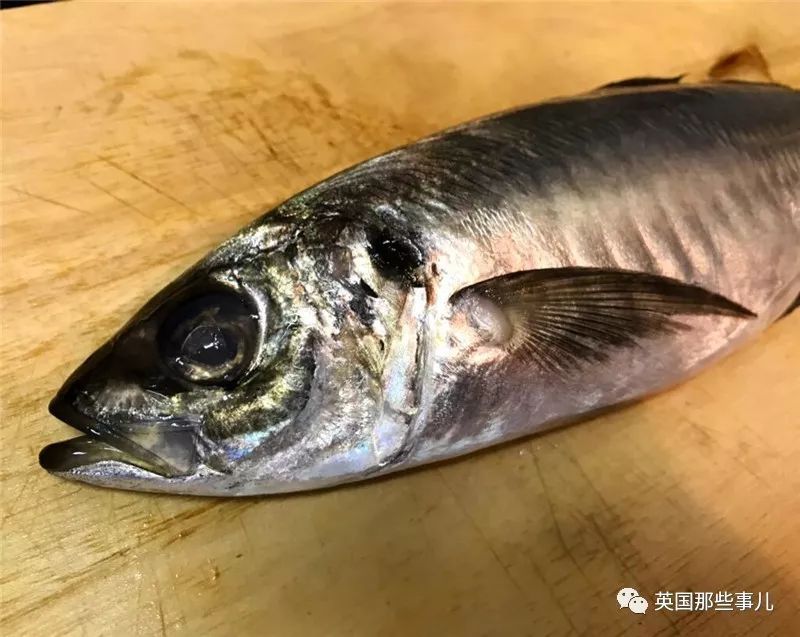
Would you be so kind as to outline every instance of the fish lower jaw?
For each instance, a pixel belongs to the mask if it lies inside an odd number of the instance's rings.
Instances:
[[[117,427],[96,420],[76,408],[68,398],[60,394],[49,404],[49,410],[52,415],[85,435],[48,445],[38,454],[41,467],[52,473],[62,474],[98,463],[109,462],[136,467],[163,477],[170,477],[192,474],[198,464],[193,431],[155,432],[146,443],[143,436],[132,429],[122,434]],[[163,445],[163,449],[156,449],[160,437],[165,439],[169,435],[173,446]],[[145,433],[154,433],[151,429]]]
[[[124,450],[118,448],[98,436],[90,435],[84,435],[45,446],[39,453],[39,464],[48,472],[58,474],[65,474],[78,469],[99,463],[111,461],[140,468],[157,475],[163,475],[160,467]]]
[[[124,459],[104,457],[82,463],[76,463],[71,466],[62,462],[54,465],[50,468],[41,463],[47,470],[60,478],[106,488],[156,493],[194,493],[198,495],[236,495],[227,493],[209,493],[206,486],[208,482],[216,483],[221,475],[204,465],[200,465],[194,474],[173,477],[164,476],[150,468],[142,466],[138,459]],[[54,453],[46,447],[39,456],[42,463],[42,455]],[[67,444],[71,441],[56,444]]]

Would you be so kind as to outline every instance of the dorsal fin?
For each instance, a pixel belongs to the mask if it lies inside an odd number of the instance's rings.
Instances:
[[[763,83],[774,83],[767,60],[757,45],[750,45],[738,50],[722,55],[708,71],[708,78],[717,81]]]
[[[603,85],[594,90],[598,91],[609,89],[646,87],[651,86],[660,86],[672,84],[679,84],[684,74],[668,78],[646,77],[635,77],[622,80]]]

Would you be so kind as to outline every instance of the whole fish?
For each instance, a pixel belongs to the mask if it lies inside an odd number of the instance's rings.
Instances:
[[[42,467],[64,477],[120,488],[208,495],[251,495],[311,489],[361,479],[462,454],[571,421],[674,385],[751,339],[795,306],[800,292],[800,92],[780,85],[747,83],[685,85],[669,80],[646,79],[623,82],[569,99],[557,99],[473,121],[364,162],[298,194],[232,237],[158,294],[68,379],[50,405],[51,413],[87,435],[45,447],[39,456]]]

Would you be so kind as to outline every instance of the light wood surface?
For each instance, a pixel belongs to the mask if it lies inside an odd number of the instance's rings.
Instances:
[[[46,414],[46,404],[68,373],[159,288],[244,223],[301,188],[370,155],[473,116],[635,75],[669,75],[706,69],[721,55],[754,42],[762,49],[776,80],[800,86],[800,4],[775,4],[283,5],[142,2],[46,5],[3,11],[2,370],[2,635],[430,635],[799,634],[800,603],[800,313],[775,325],[763,338],[691,382],[639,405],[574,427],[453,462],[370,483],[294,497],[222,500],[158,496],[98,489],[52,478],[37,466],[38,448],[73,432]],[[775,611],[671,613],[652,609],[656,591],[769,591]],[[617,608],[614,595],[621,586],[635,586],[652,604],[644,617]]]

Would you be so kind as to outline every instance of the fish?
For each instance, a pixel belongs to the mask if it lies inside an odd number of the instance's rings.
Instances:
[[[41,450],[40,466],[58,476],[106,487],[193,495],[244,496],[318,489],[378,476],[450,458],[582,420],[606,410],[640,400],[678,384],[752,340],[797,305],[800,288],[800,91],[774,83],[714,81],[686,84],[679,78],[634,78],[569,97],[559,97],[466,122],[360,163],[300,192],[239,231],[157,294],[66,380],[48,407],[51,414],[83,434]]]

